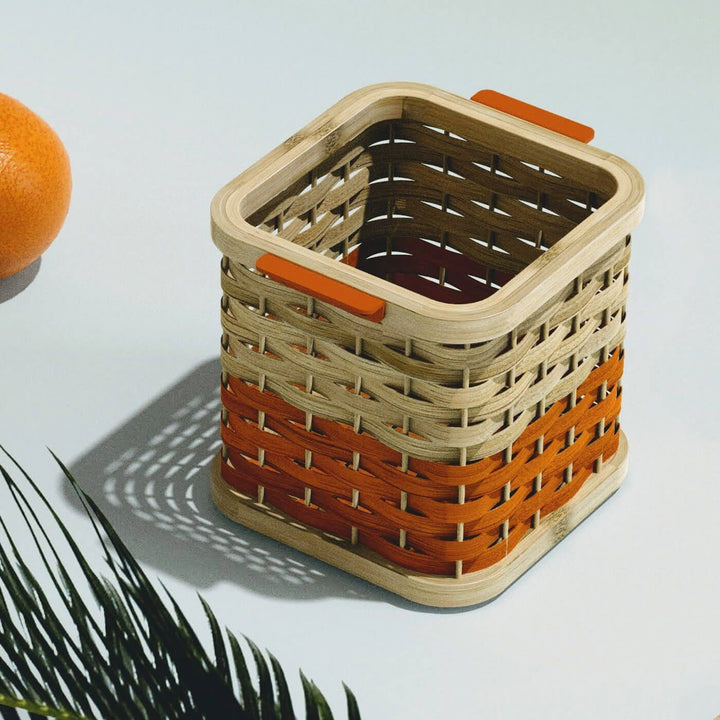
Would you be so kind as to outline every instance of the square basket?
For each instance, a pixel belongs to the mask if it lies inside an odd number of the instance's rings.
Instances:
[[[501,592],[616,490],[626,473],[627,444],[619,427],[630,235],[642,216],[644,193],[641,175],[623,160],[583,143],[592,137],[590,128],[486,90],[467,100],[425,85],[394,83],[368,87],[349,95],[222,189],[212,203],[213,239],[222,252],[222,449],[213,465],[212,490],[218,508],[239,522],[414,601],[435,606],[464,606],[488,600]]]

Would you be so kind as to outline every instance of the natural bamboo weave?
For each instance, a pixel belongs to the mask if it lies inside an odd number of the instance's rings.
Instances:
[[[396,564],[419,572],[457,577],[486,568],[504,557],[551,512],[569,501],[618,449],[622,363],[631,229],[639,218],[643,188],[622,179],[629,166],[598,151],[510,119],[510,131],[492,113],[438,91],[404,85],[383,95],[389,105],[347,100],[218,194],[213,206],[214,238],[224,252],[222,277],[223,449],[222,478],[231,486],[307,524],[373,550]],[[383,299],[387,308],[377,323],[263,275],[255,266],[263,252],[271,252]]]
[[[592,268],[509,335],[480,344],[446,345],[409,337],[393,338],[383,334],[382,324],[369,323],[325,304],[319,313],[307,307],[321,304],[229,260],[222,281],[224,296],[222,361],[227,373],[271,391],[308,414],[307,423],[315,416],[342,422],[361,430],[409,457],[464,465],[508,448],[536,416],[555,401],[570,394],[623,341],[629,245],[623,238],[599,267]]]
[[[406,120],[376,123],[354,139],[350,146],[337,150],[306,176],[289,186],[248,218],[248,222],[269,233],[332,258],[347,257],[355,247],[359,252],[357,267],[380,277],[394,276],[395,283],[443,302],[466,303],[482,300],[546,251],[608,198],[608,191],[553,172],[549,167],[540,168],[500,150],[454,135],[447,129],[431,128],[419,121]]]

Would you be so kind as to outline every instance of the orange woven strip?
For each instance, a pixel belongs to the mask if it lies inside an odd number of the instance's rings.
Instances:
[[[235,488],[254,496],[262,485],[266,503],[305,523],[348,540],[356,527],[359,542],[398,564],[420,572],[453,576],[459,560],[465,573],[493,565],[513,549],[531,527],[536,512],[543,516],[569,502],[590,476],[598,459],[606,460],[616,452],[619,443],[620,381],[623,363],[620,349],[616,349],[606,362],[595,368],[577,390],[574,408],[567,397],[554,403],[543,416],[532,422],[512,445],[513,455],[507,464],[502,452],[465,466],[411,459],[407,473],[401,470],[401,454],[368,435],[342,423],[315,418],[309,431],[305,425],[305,413],[270,392],[230,376],[221,393],[228,420],[220,428],[227,458],[222,466],[223,478]],[[457,486],[465,485],[465,503],[457,503]],[[353,452],[361,453],[358,470],[352,468]],[[306,449],[312,451],[312,466],[305,467]],[[463,523],[463,540],[457,540],[457,523]],[[406,531],[404,548],[399,545],[400,529]],[[536,454],[536,442],[542,437],[544,450]],[[542,473],[542,487],[535,491],[535,479]],[[568,432],[574,428],[574,441],[567,447]],[[359,502],[353,507],[353,490],[359,490]],[[260,448],[265,452],[262,467],[257,459]],[[258,410],[264,413],[264,427],[259,426]],[[572,465],[571,481],[565,482],[566,470]],[[504,489],[510,484],[510,496],[503,501]],[[310,489],[310,505],[305,504],[306,489]],[[507,537],[500,536],[507,522]],[[400,506],[405,492],[405,510]]]

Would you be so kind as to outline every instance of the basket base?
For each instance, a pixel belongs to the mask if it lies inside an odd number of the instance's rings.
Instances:
[[[335,537],[321,530],[305,525],[270,506],[260,504],[253,498],[232,488],[221,476],[221,462],[219,452],[213,460],[211,470],[211,487],[213,500],[220,511],[234,521],[414,602],[435,607],[464,607],[489,601],[501,593],[615,492],[626,476],[628,451],[627,439],[622,431],[617,452],[603,466],[599,472],[591,475],[577,494],[565,505],[541,519],[539,525],[526,535],[507,556],[490,567],[455,578],[418,573],[391,562],[369,549]]]

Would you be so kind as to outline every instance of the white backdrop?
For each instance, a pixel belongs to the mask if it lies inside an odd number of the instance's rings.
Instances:
[[[720,391],[717,379],[720,252],[717,240],[719,9],[712,2],[506,2],[365,2],[361,3],[139,2],[116,3],[0,2],[0,90],[19,99],[48,120],[64,140],[73,164],[74,194],[68,221],[26,290],[0,304],[0,442],[25,463],[77,531],[88,528],[44,447],[57,451],[99,501],[149,572],[163,579],[198,624],[204,623],[195,594],[199,588],[225,624],[273,651],[291,672],[300,665],[325,691],[335,709],[343,706],[341,679],[354,688],[366,719],[502,718],[708,720],[720,712],[720,638],[718,556],[720,545],[717,413]],[[495,602],[471,610],[435,612],[412,605],[222,519],[209,502],[206,461],[216,444],[219,337],[219,255],[209,238],[209,200],[224,183],[352,89],[384,80],[412,80],[436,85],[465,96],[487,86],[593,125],[597,144],[635,164],[647,180],[647,215],[634,235],[623,415],[631,453],[630,476],[616,495]],[[0,298],[11,294],[7,281],[0,285]]]

